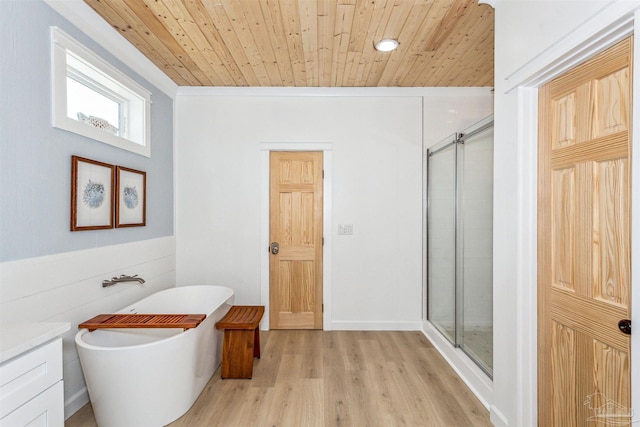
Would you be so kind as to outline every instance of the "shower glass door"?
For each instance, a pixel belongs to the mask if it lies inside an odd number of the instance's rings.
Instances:
[[[456,134],[452,136],[429,150],[428,165],[428,253],[428,278],[429,288],[428,311],[430,322],[454,345],[456,338],[455,322],[456,314],[456,270],[456,215]]]
[[[466,353],[483,371],[492,376],[492,355],[493,341],[492,328],[493,202],[493,121],[491,117],[474,126],[445,140],[429,149],[427,153],[427,262],[428,320],[454,345]]]
[[[493,126],[469,137],[462,136],[462,144],[459,150],[459,211],[458,231],[459,252],[461,256],[461,265],[459,269],[460,297],[462,307],[459,328],[459,346],[486,372],[491,374],[493,362],[492,352],[493,342],[492,326],[493,248]]]

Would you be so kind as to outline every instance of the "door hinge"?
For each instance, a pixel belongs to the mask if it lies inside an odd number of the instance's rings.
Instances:
[[[324,304],[322,304],[322,311],[324,314]]]
[[[323,180],[325,176],[325,173],[323,169],[322,171],[322,176]]]
[[[323,247],[325,243],[325,240],[323,236],[322,238],[322,243]]]

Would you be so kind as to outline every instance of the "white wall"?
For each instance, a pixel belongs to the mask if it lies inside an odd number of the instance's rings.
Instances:
[[[176,98],[177,123],[176,156],[177,180],[177,206],[176,219],[178,283],[183,284],[203,282],[224,284],[235,288],[238,303],[261,303],[260,274],[261,245],[261,185],[265,177],[261,174],[260,143],[328,143],[332,148],[332,170],[327,171],[332,181],[332,230],[326,230],[332,237],[330,302],[332,323],[324,328],[419,328],[422,310],[422,190],[423,98],[420,94],[375,96],[376,90],[344,94],[334,90],[331,96],[267,96],[235,95],[229,91],[222,95],[189,91]],[[490,113],[491,99],[488,90],[444,90],[437,93],[444,96],[424,96],[425,127],[435,132],[443,130],[432,112],[457,116],[442,101],[457,97],[458,105],[470,104],[477,108],[477,98],[482,97]],[[338,224],[354,224],[353,236],[336,235]],[[456,120],[472,120],[462,114]]]
[[[461,132],[493,113],[494,98],[490,88],[458,88],[445,90],[437,94],[425,96],[424,111],[424,148],[428,148],[457,132]]]
[[[507,79],[528,64],[541,63],[543,70],[550,67],[559,43],[570,40],[577,46],[589,36],[600,30],[588,18],[608,17],[609,1],[542,1],[496,0],[495,53],[495,127],[494,228],[494,367],[494,393],[491,417],[496,426],[534,426],[537,420],[535,340],[536,308],[535,212],[536,208],[536,139],[528,136],[536,132],[536,110],[526,110],[537,97],[536,88],[508,91],[514,82]]]
[[[332,148],[332,170],[326,170],[333,182],[332,215],[333,229],[324,232],[333,236],[331,263],[332,325],[325,325],[326,329],[348,327],[351,323],[370,324],[374,328],[396,323],[412,322],[417,329],[421,316],[421,190],[422,102],[420,97],[317,97],[179,96],[176,101],[177,120],[176,157],[177,179],[177,267],[179,283],[220,283],[234,288],[237,303],[257,304],[261,302],[260,284],[261,252],[261,208],[261,142],[328,143]],[[354,224],[353,236],[337,236],[337,226],[344,223]]]
[[[495,46],[496,50],[495,59],[495,72],[508,73],[495,76],[495,85],[497,89],[507,76],[521,67],[569,33],[588,18],[599,12],[610,0],[496,0],[495,14],[496,24]]]

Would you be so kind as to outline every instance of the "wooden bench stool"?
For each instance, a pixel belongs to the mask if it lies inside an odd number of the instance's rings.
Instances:
[[[260,347],[259,324],[264,312],[264,306],[232,306],[228,312],[221,320],[216,323],[217,330],[224,330],[221,371],[221,378],[242,378],[247,379],[252,378],[253,366],[253,357],[260,358]]]

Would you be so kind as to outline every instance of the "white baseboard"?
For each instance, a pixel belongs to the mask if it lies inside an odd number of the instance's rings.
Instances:
[[[65,420],[72,416],[76,412],[89,402],[89,397],[88,392],[86,387],[83,388],[65,400],[64,405],[64,412]]]
[[[334,330],[372,331],[417,331],[421,330],[421,321],[332,321],[331,326],[333,331]]]
[[[430,323],[425,321],[423,325],[422,331],[429,340],[445,359],[458,375],[485,407],[490,411],[493,398],[493,383],[489,377],[461,350],[453,347]]]
[[[509,425],[508,420],[495,406],[491,405],[490,412],[490,420],[493,424],[496,427],[508,427]]]

